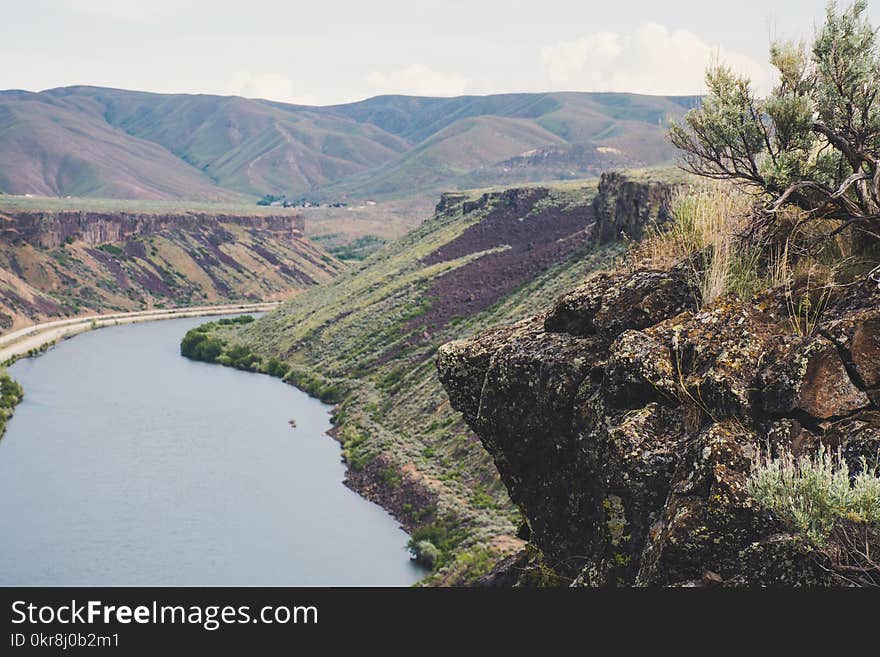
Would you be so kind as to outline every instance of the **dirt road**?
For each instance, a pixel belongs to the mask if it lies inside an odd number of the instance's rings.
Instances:
[[[121,324],[187,317],[194,317],[247,312],[264,312],[276,308],[280,302],[268,302],[264,303],[251,303],[166,309],[99,315],[48,322],[20,329],[0,337],[0,365],[45,345],[96,328]]]

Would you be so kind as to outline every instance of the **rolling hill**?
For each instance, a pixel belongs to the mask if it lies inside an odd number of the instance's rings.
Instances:
[[[0,97],[0,150],[2,157],[0,168],[0,187],[7,192],[53,196],[79,196],[133,198],[169,198],[186,197],[203,200],[228,200],[238,195],[219,187],[208,177],[179,158],[160,145],[116,129],[107,123],[77,109],[44,102],[32,94]]]
[[[668,162],[674,155],[665,138],[665,125],[697,102],[695,97],[658,97],[613,93],[508,94],[449,98],[382,96],[344,105],[312,107],[233,97],[177,94],[173,95],[80,86],[38,92],[0,91],[0,188],[6,193],[143,199],[237,201],[269,194],[323,201],[339,201],[435,195],[438,190],[507,183],[581,178],[596,175],[606,168],[648,166]]]

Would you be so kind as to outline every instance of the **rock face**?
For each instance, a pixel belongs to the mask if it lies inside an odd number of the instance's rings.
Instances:
[[[624,236],[635,241],[642,237],[645,227],[654,223],[662,223],[669,218],[668,203],[672,195],[680,185],[654,180],[639,180],[633,178],[625,172],[612,171],[602,174],[597,195],[594,201],[594,210],[600,221],[597,227],[597,237],[602,242],[614,241]]]
[[[7,241],[23,241],[39,248],[56,248],[68,241],[79,241],[95,246],[107,243],[118,243],[137,237],[148,237],[172,230],[192,230],[198,227],[233,225],[275,234],[281,239],[290,240],[303,238],[304,218],[298,215],[258,215],[250,216],[212,215],[196,212],[168,214],[112,213],[105,212],[62,211],[58,212],[20,212],[0,214],[0,239]]]
[[[790,534],[745,491],[757,446],[790,447],[796,452],[821,442],[837,448],[855,468],[861,455],[876,455],[880,446],[880,411],[877,407],[880,294],[875,285],[854,286],[830,303],[816,332],[809,336],[792,335],[784,304],[771,294],[750,303],[727,297],[700,311],[686,277],[677,272],[635,271],[600,275],[558,301],[543,315],[442,346],[436,357],[437,370],[453,404],[479,436],[528,525],[532,554],[515,561],[515,571],[506,571],[503,565],[487,580],[506,584],[535,582],[534,552],[540,553],[540,568],[565,582],[591,586],[644,585],[823,585],[831,581],[800,539]]]

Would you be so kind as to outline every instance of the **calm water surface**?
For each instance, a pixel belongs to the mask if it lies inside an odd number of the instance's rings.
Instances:
[[[179,355],[179,341],[188,329],[209,320],[194,318],[106,328],[65,341],[39,358],[19,361],[9,371],[25,388],[25,400],[16,411],[0,447],[0,585],[410,585],[424,575],[408,558],[405,534],[385,511],[342,486],[343,471],[338,443],[326,436],[330,408],[277,379],[187,360]]]

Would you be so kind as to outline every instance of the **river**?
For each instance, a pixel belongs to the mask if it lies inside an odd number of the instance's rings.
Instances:
[[[405,547],[408,537],[388,513],[344,487],[339,445],[328,436],[330,407],[271,377],[186,360],[178,354],[180,340],[187,330],[206,320],[194,318],[104,328],[65,341],[38,358],[19,361],[8,370],[25,388],[25,400],[19,405],[0,444],[0,585],[148,585],[217,586],[410,585],[426,574],[411,562]]]

